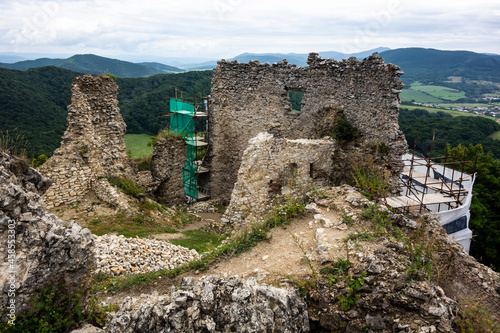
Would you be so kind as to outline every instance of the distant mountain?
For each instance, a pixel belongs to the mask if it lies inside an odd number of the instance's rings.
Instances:
[[[346,59],[347,58],[351,57],[355,57],[361,60],[371,55],[376,52],[380,53],[391,49],[387,47],[379,47],[374,49],[373,49],[356,53],[353,53],[349,54],[333,51],[319,52],[319,55],[323,57],[324,58],[332,58],[338,60]]]
[[[156,62],[143,62],[141,63],[137,63],[139,64],[156,70],[157,71],[164,73],[174,73],[183,72],[186,70],[171,66]]]
[[[27,60],[27,59],[21,56],[16,55],[4,54],[0,54],[0,63],[13,63],[21,61]]]
[[[445,51],[433,49],[417,48],[404,48],[385,51],[380,54],[385,60],[386,63],[393,63],[401,67],[406,74],[402,77],[404,81],[413,81],[420,80],[427,83],[432,82],[439,82],[446,81],[449,76],[459,76],[468,79],[497,82],[500,82],[500,57],[476,53],[468,51]]]
[[[298,66],[307,66],[307,59],[309,54],[291,53],[244,53],[228,59],[226,60],[231,61],[235,60],[241,63],[246,63],[252,60],[271,64],[286,59],[290,64],[294,64]],[[349,54],[333,51],[318,52],[318,54],[324,58],[333,58],[337,60],[345,59],[353,56],[361,60],[366,57],[367,57],[375,52],[382,52],[390,49],[386,47],[381,47],[357,53]],[[217,65],[217,61],[209,61],[203,63],[195,64],[187,66],[190,69],[214,69]]]
[[[42,58],[34,60],[26,60],[11,64],[7,63],[0,63],[0,67],[9,69],[24,70],[48,66],[55,66],[61,68],[68,69],[79,73],[94,74],[110,73],[120,77],[144,77],[157,74],[177,72],[182,72],[183,70],[175,67],[157,63],[148,63],[140,64],[97,56],[92,54],[87,54],[83,55],[75,55],[66,59],[54,59]]]
[[[63,59],[59,59],[39,58],[41,59],[31,60],[26,60],[14,63],[8,64],[4,63],[0,63],[0,67],[9,69],[22,70],[22,71],[27,70],[32,68],[36,68],[48,66],[54,66],[58,64],[59,62],[63,61]]]

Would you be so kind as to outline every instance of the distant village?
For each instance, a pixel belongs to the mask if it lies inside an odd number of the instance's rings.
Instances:
[[[479,100],[478,100],[476,105],[472,103],[457,104],[451,107],[448,105],[451,103],[445,103],[445,106],[438,104],[430,104],[424,103],[412,102],[412,104],[421,106],[425,107],[434,108],[464,112],[500,118],[500,97],[494,96],[489,96]]]

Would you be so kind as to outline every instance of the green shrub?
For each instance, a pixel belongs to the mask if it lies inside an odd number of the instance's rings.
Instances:
[[[345,115],[342,109],[337,112],[337,117],[335,122],[333,126],[333,138],[337,140],[339,143],[344,144],[351,142],[360,137],[360,133],[348,120]]]
[[[151,136],[150,139],[152,140],[147,143],[147,146],[154,147],[157,145],[158,140],[163,139],[168,140],[166,141],[175,140],[184,140],[184,136],[180,133],[175,132],[169,129],[163,129],[162,131],[161,129],[157,136]]]
[[[32,168],[36,168],[44,164],[48,159],[46,155],[43,154],[39,156],[38,157],[37,159],[33,159],[31,165]]]
[[[70,288],[64,283],[65,277],[61,277],[49,283],[40,291],[35,294],[33,300],[17,317],[13,326],[6,323],[0,323],[0,331],[7,332],[66,332],[77,327],[79,323],[85,321],[101,327],[105,326],[106,316],[106,311],[115,310],[110,308],[102,308],[91,287],[95,283],[89,279],[79,287],[74,289]]]

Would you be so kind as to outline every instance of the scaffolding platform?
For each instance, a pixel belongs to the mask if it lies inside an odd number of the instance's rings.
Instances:
[[[456,203],[457,199],[453,197],[439,193],[433,193],[429,194],[424,194],[418,196],[414,195],[391,197],[386,198],[386,203],[394,208],[402,208],[407,207],[418,206],[421,204],[428,205],[437,204]]]

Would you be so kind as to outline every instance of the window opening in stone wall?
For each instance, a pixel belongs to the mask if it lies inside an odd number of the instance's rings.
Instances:
[[[292,112],[296,113],[300,113],[301,112],[302,100],[304,95],[304,91],[296,90],[292,90],[288,89],[288,95],[290,102],[292,106]]]

